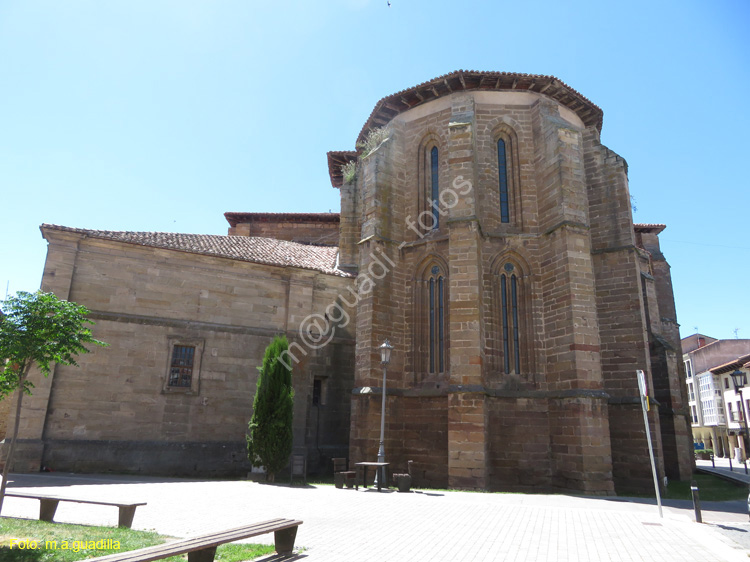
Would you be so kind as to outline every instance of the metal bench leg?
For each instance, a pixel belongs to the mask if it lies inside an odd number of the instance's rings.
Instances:
[[[134,516],[135,511],[137,506],[119,506],[118,526],[122,527],[131,528]]]
[[[213,562],[216,550],[216,546],[205,549],[191,552],[188,553],[188,562]]]
[[[287,529],[274,532],[275,538],[275,549],[278,554],[290,554],[293,550],[297,532],[298,526],[294,526]]]
[[[47,499],[40,499],[40,511],[39,520],[45,521],[52,522],[59,502],[59,500]]]

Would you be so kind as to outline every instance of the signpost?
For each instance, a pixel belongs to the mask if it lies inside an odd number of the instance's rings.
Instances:
[[[647,413],[650,407],[649,403],[647,383],[644,371],[637,369],[637,376],[639,388],[645,428],[647,439],[650,458],[655,490],[660,517],[663,518],[662,506],[654,455]]]

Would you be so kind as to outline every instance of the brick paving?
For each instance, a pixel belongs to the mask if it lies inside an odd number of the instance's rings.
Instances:
[[[242,481],[205,481],[132,477],[52,474],[13,475],[9,486],[78,497],[139,500],[149,502],[136,511],[133,527],[181,537],[276,517],[303,519],[295,544],[305,548],[297,558],[312,562],[401,561],[416,562],[439,561],[568,562],[635,561],[724,562],[747,561],[749,553],[711,526],[693,523],[691,510],[666,507],[664,520],[659,518],[655,505],[610,499],[583,498],[561,495],[492,494],[436,491],[408,493],[342,490],[329,486],[288,487],[283,485],[272,486]],[[55,520],[62,522],[116,525],[118,512],[114,507],[61,503]],[[34,518],[38,517],[38,501],[7,497],[2,515]],[[747,520],[747,514],[704,511],[704,522],[732,525]],[[272,542],[272,536],[254,538],[258,542]]]

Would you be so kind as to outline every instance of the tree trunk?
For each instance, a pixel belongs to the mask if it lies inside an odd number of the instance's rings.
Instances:
[[[28,373],[28,369],[26,369],[19,382],[18,395],[18,399],[16,407],[14,429],[13,434],[5,460],[5,462],[2,473],[2,481],[0,484],[0,514],[2,510],[2,506],[4,501],[8,475],[10,466],[12,462],[19,429],[22,401],[24,393],[23,388],[23,384]]]

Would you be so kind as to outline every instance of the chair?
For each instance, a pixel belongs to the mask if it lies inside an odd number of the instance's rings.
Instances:
[[[305,485],[307,484],[306,477],[306,456],[301,454],[295,454],[291,456],[290,469],[290,485],[291,485],[295,476],[301,476]]]
[[[347,458],[334,458],[332,459],[334,466],[334,481],[336,488],[342,489],[345,483],[347,488],[351,488],[356,482],[357,475],[356,471],[351,471],[347,470]]]

